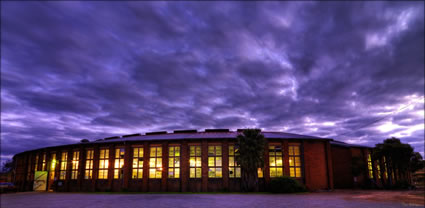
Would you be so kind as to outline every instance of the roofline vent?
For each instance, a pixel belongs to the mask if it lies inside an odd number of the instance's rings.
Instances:
[[[156,132],[146,132],[145,135],[154,135],[163,134],[167,134],[167,131],[158,131]]]
[[[122,138],[133,137],[137,136],[141,136],[141,134],[139,133],[134,134],[124,135],[123,134]]]
[[[188,129],[190,130],[174,130],[173,133],[197,133],[197,130],[192,130]]]
[[[105,140],[118,139],[122,137],[119,136],[112,136],[114,137],[109,137],[103,139]]]
[[[205,129],[205,132],[229,132],[229,129]]]

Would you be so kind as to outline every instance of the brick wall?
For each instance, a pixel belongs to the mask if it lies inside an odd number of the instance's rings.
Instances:
[[[305,175],[306,187],[310,190],[314,190],[327,189],[329,188],[328,183],[327,163],[326,156],[325,142],[321,141],[303,141],[304,149],[304,155]]]
[[[353,187],[353,178],[352,174],[351,157],[351,153],[350,148],[346,147],[336,146],[332,146],[331,151],[332,152],[333,172],[335,187],[336,188],[349,188]]]
[[[60,161],[62,151],[68,151],[68,157],[67,180],[63,181],[61,188],[55,185],[53,190],[60,191],[120,191],[124,190],[135,191],[216,191],[224,190],[235,191],[240,190],[240,179],[230,179],[228,176],[228,147],[229,143],[234,143],[234,140],[227,139],[223,140],[186,140],[162,141],[140,141],[121,143],[99,144],[79,144],[72,146],[51,148],[36,152],[38,153],[49,152],[49,157],[51,152],[56,152],[56,159]],[[296,140],[290,142],[297,142],[302,143],[301,150],[304,154],[301,158],[303,162],[303,178],[299,178],[311,190],[325,189],[332,188],[332,173],[332,158],[338,158],[338,155],[333,155],[328,141]],[[208,179],[208,144],[221,144],[222,148],[222,171],[223,177],[220,179]],[[157,145],[163,147],[163,154],[162,159],[164,171],[162,175],[162,179],[149,179],[149,153],[151,145]],[[196,144],[202,146],[202,179],[189,179],[189,144]],[[168,145],[181,145],[181,170],[180,179],[168,179],[167,171],[168,161]],[[144,148],[143,175],[143,179],[131,179],[132,169],[132,146],[139,146]],[[124,174],[123,179],[113,179],[113,171],[115,152],[116,147],[125,147],[125,157]],[[105,180],[98,180],[99,164],[99,148],[109,148],[109,178]],[[28,158],[30,154],[33,161],[35,151],[17,156],[25,159],[19,167],[19,171],[22,172],[22,177],[18,178],[20,184],[25,184],[24,190],[31,190],[32,184],[31,180],[26,180]],[[72,158],[72,152],[75,150],[80,150],[80,173],[77,180],[70,181]],[[94,149],[92,179],[84,179],[85,163],[86,156],[85,155],[87,149]],[[288,149],[288,141],[275,139],[267,142],[282,145],[284,154],[284,175],[289,175]],[[266,145],[264,178],[260,179],[260,191],[264,191],[270,179],[268,168],[268,147]],[[55,175],[58,182],[60,163],[56,165]],[[30,171],[34,169],[34,165],[31,165]]]

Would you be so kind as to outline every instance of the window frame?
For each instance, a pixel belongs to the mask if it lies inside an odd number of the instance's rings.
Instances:
[[[179,179],[181,175],[181,146],[177,144],[173,144],[168,146],[168,178],[171,179]],[[173,154],[169,154],[172,152],[173,152]]]
[[[280,177],[284,175],[284,164],[283,162],[284,158],[283,145],[281,144],[276,144],[272,143],[268,145],[269,161],[269,177],[272,178]],[[278,165],[277,161],[280,158],[281,165]],[[272,165],[272,157],[274,161],[274,165]],[[275,175],[272,175],[273,171],[271,170],[275,169],[274,170]],[[275,147],[280,147],[280,151],[276,151],[279,149]],[[280,176],[278,173],[279,169],[280,171]],[[273,149],[270,148],[273,147]]]
[[[57,153],[55,152],[51,152],[50,155],[50,162],[51,160],[49,168],[50,180],[54,180],[55,176],[55,174],[57,163]]]
[[[241,169],[240,164],[237,163],[236,158],[239,154],[239,152],[238,152],[235,144],[229,144],[228,147],[229,155],[228,153],[229,160],[228,164],[229,172],[229,178],[233,179],[237,178],[241,178]]]
[[[289,176],[295,178],[302,178],[303,176],[303,168],[302,155],[302,151],[301,144],[299,143],[289,143],[288,146],[288,152],[289,172]],[[295,147],[298,148],[298,154],[296,154]],[[297,158],[299,163],[297,166]],[[291,174],[294,173],[293,175]],[[292,166],[291,164],[292,162]]]
[[[44,171],[48,170],[45,168],[47,168],[46,164],[47,166],[47,159],[46,161],[47,154],[48,153],[44,152],[42,158],[42,169],[40,170]]]
[[[123,172],[123,168],[125,164],[125,147],[115,147],[114,156],[113,176],[113,179],[123,179],[124,175]]]
[[[370,179],[373,179],[374,178],[373,171],[373,165],[371,157],[371,155],[372,154],[368,153],[367,163],[368,167],[368,175]]]
[[[189,178],[192,179],[198,179],[202,178],[202,146],[199,144],[191,144],[187,145],[190,147],[188,148],[189,154]],[[192,148],[193,150],[193,155],[192,152]]]
[[[222,178],[223,176],[222,171],[223,173],[223,149],[221,144],[208,144],[208,178]]]
[[[387,164],[387,162],[385,156],[383,156],[383,166],[384,178],[387,179],[388,179]]]
[[[68,157],[68,151],[63,151],[65,152],[61,152],[60,168],[59,171],[59,180],[66,180],[67,173]]]
[[[144,157],[144,147],[142,146],[132,146],[132,174],[131,179],[136,180],[138,180],[143,179],[143,175]],[[137,152],[137,156],[135,156],[135,152]],[[135,163],[136,159],[138,161]],[[134,174],[136,171],[136,175]],[[134,150],[138,149],[137,150],[137,151]],[[137,177],[134,177],[135,176]]]
[[[71,172],[71,180],[77,180],[79,175],[79,163],[80,151],[78,150],[74,150],[72,153],[72,160],[71,165],[72,163]]]
[[[162,146],[158,145],[151,145],[149,148],[149,179],[161,179],[162,177],[163,166],[162,162],[163,152]],[[155,155],[152,155],[152,149],[155,149]]]
[[[109,148],[100,148],[99,151],[99,162],[98,175],[97,179],[100,180],[107,180],[109,177]],[[103,150],[103,155],[102,153]],[[102,164],[103,162],[103,166]]]
[[[86,149],[86,161],[84,174],[84,178],[85,180],[89,180],[93,179],[93,173],[94,155],[94,150],[92,149]]]
[[[39,156],[39,153],[36,153],[35,156],[35,161],[34,172],[38,171]]]

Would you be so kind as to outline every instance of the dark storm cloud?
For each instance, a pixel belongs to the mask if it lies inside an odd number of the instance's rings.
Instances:
[[[178,129],[231,128],[258,127],[266,130],[281,131],[327,137],[358,144],[373,145],[391,136],[397,136],[423,154],[424,94],[424,2],[265,2],[106,2],[2,2],[1,76],[2,132],[2,158],[6,158],[18,152],[35,148],[76,142],[84,138],[92,139],[139,132]]]

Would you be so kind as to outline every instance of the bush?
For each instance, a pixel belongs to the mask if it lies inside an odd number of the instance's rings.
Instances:
[[[306,189],[298,180],[285,176],[283,177],[273,178],[270,182],[269,187],[269,191],[273,193],[289,193],[304,192],[307,190]]]
[[[401,181],[397,181],[391,188],[392,189],[400,190],[405,189],[409,189],[410,187],[410,185],[408,181],[406,180],[399,180]]]

